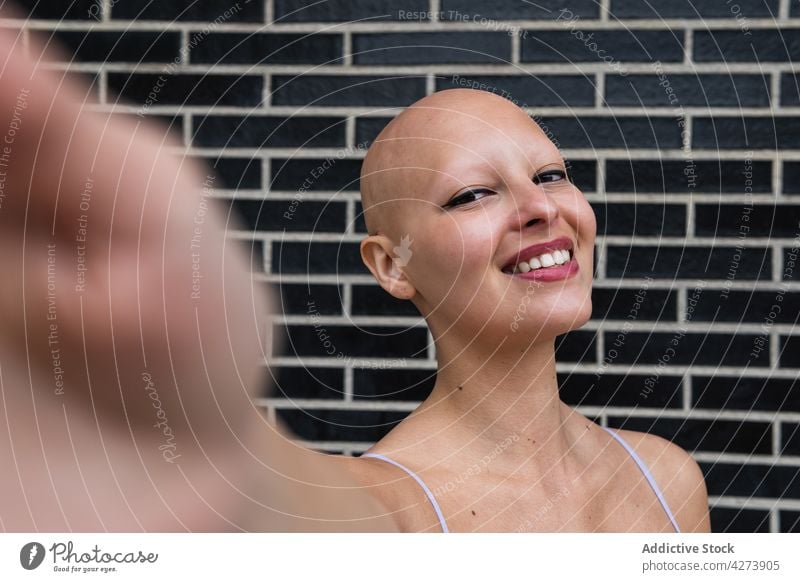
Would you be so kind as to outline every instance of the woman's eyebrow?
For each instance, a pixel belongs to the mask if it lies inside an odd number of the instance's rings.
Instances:
[[[540,165],[534,166],[534,173],[537,174],[546,169],[551,168],[560,168],[566,170],[567,166],[566,161],[560,160],[562,161],[556,161],[550,162]]]

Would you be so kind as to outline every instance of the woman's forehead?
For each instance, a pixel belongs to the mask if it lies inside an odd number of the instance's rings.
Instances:
[[[379,190],[383,192],[384,203],[392,200],[442,202],[456,191],[473,184],[503,182],[520,173],[528,175],[546,165],[562,163],[562,158],[557,148],[537,126],[525,128],[517,126],[508,131],[486,132],[476,128],[469,128],[451,135],[450,139],[434,138],[429,135],[408,138],[396,141],[392,153],[385,151],[387,155],[377,176],[379,181],[387,181]]]
[[[368,152],[362,168],[362,196],[366,206],[393,198],[399,189],[406,196],[427,191],[438,183],[452,184],[452,176],[484,172],[502,173],[511,168],[532,167],[562,161],[558,149],[534,120],[524,111],[506,99],[487,92],[468,89],[453,89],[439,92],[424,98],[402,112],[380,132]],[[441,176],[450,176],[450,180],[442,180]]]
[[[530,125],[522,126],[518,123],[508,126],[460,128],[446,137],[421,136],[417,139],[403,140],[403,155],[394,157],[395,168],[403,168],[425,180],[438,182],[444,179],[461,178],[468,174],[490,173],[500,175],[523,168],[526,173],[529,168],[561,161],[561,156],[557,148],[532,119]]]

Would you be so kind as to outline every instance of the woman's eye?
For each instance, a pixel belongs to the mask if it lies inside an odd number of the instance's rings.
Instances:
[[[461,205],[472,202],[476,201],[478,195],[491,193],[491,191],[486,189],[480,189],[478,190],[472,190],[465,192],[451,200],[450,202],[445,205],[445,207],[451,207]]]
[[[541,173],[533,177],[533,181],[536,185],[543,183],[554,182],[567,179],[567,176],[565,172],[561,170],[552,170],[545,172]]]

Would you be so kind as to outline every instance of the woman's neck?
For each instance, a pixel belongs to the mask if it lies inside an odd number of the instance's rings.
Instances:
[[[465,350],[463,342],[457,351],[448,349],[448,345],[437,344],[438,370],[436,384],[431,394],[413,414],[429,426],[438,427],[436,440],[445,442],[454,459],[462,456],[471,459],[492,458],[493,472],[519,475],[521,457],[526,458],[527,469],[535,472],[543,467],[552,468],[565,466],[578,439],[584,436],[586,420],[560,400],[556,373],[554,344],[551,340],[513,349],[489,349],[474,342]],[[497,454],[502,449],[510,454]]]

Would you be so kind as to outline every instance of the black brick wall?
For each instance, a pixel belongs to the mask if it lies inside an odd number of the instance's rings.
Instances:
[[[244,230],[230,236],[250,242],[256,280],[276,287],[281,311],[273,325],[284,346],[270,357],[271,390],[260,403],[289,423],[308,444],[325,451],[356,455],[389,430],[426,396],[435,379],[435,361],[426,330],[411,304],[397,301],[378,288],[361,262],[357,245],[364,232],[357,180],[364,148],[398,110],[432,91],[470,84],[508,95],[552,131],[599,220],[591,322],[557,340],[558,376],[564,400],[600,423],[660,434],[692,452],[708,478],[714,531],[800,531],[800,348],[797,249],[800,231],[800,83],[793,62],[800,57],[800,3],[783,0],[702,0],[639,1],[543,0],[535,3],[512,0],[271,0],[55,1],[26,0],[30,28],[63,41],[73,62],[47,65],[74,69],[91,81],[98,108],[157,118],[184,141],[192,156],[208,161],[219,178],[213,195],[243,219]],[[330,335],[339,357],[325,350],[313,321]],[[648,293],[633,321],[628,317],[642,289]],[[679,345],[665,363],[667,348],[677,336]]]

